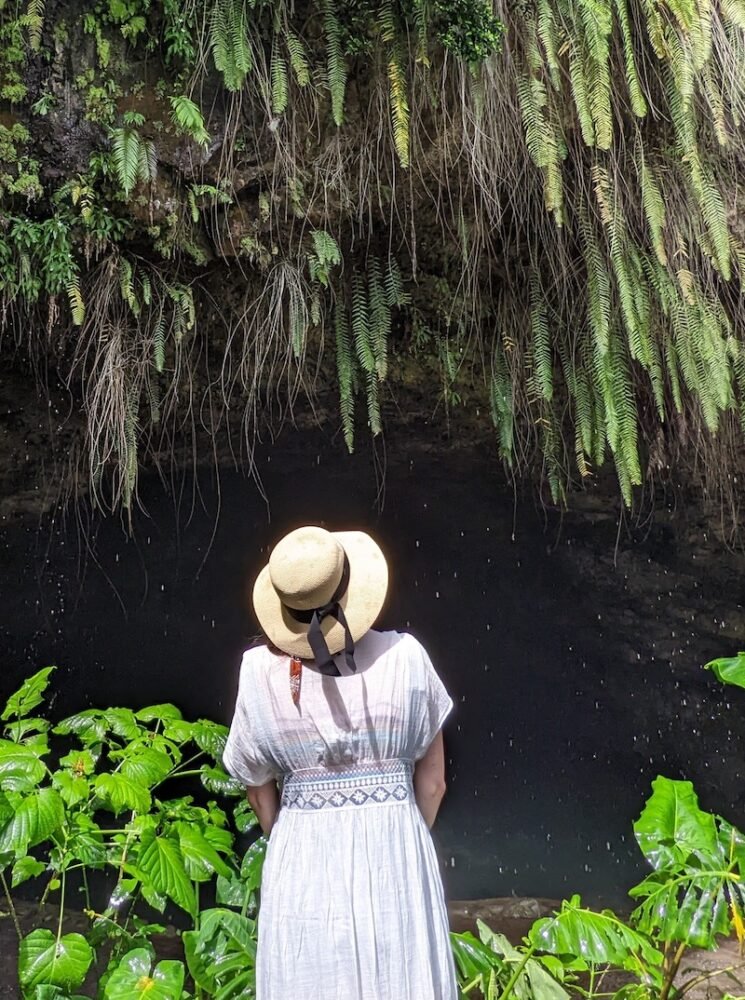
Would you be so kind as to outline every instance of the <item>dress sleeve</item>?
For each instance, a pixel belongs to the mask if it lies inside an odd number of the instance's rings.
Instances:
[[[453,707],[453,703],[442,681],[436,671],[426,650],[417,640],[409,635],[408,640],[413,644],[413,657],[418,661],[417,680],[416,684],[417,692],[416,726],[417,734],[414,758],[419,759],[424,756]]]
[[[226,770],[235,778],[247,786],[260,786],[270,781],[275,775],[274,770],[256,740],[256,717],[257,701],[260,696],[256,684],[256,655],[259,650],[249,650],[244,654],[240,672],[239,687],[235,709],[223,755],[223,763]]]

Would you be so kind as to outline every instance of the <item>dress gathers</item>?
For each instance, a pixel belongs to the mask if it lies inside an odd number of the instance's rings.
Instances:
[[[369,631],[355,646],[356,673],[350,673],[341,655],[336,660],[342,677],[330,677],[304,666],[298,706],[293,703],[289,679],[289,658],[263,646],[250,649],[243,656],[236,709],[224,755],[225,768],[248,787],[278,779],[282,790],[281,808],[269,839],[263,874],[257,961],[257,1000],[457,1000],[457,991],[442,883],[432,838],[413,797],[412,765],[424,755],[453,705],[421,644],[409,634]]]

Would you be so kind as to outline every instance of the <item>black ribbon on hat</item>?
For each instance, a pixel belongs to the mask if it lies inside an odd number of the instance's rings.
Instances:
[[[339,602],[346,592],[349,583],[350,569],[348,558],[345,553],[341,580],[335,592],[327,603],[315,609],[303,610],[285,606],[290,615],[297,621],[309,625],[308,638],[314,658],[316,668],[322,673],[329,676],[342,676],[328,647],[326,639],[321,628],[321,623],[328,617],[335,618],[344,629],[345,637],[344,649],[346,664],[353,673],[357,669],[354,657],[354,644],[344,612]]]

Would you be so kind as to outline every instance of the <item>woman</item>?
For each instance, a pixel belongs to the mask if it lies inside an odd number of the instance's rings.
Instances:
[[[456,1000],[457,992],[442,885],[430,833],[445,789],[441,725],[453,706],[424,649],[413,637],[402,633],[370,631],[387,595],[388,568],[377,544],[364,532],[332,532],[303,526],[280,540],[253,587],[254,610],[269,642],[248,650],[243,657],[236,708],[224,756],[226,769],[247,786],[248,798],[269,841],[263,875],[257,963],[257,1000]]]

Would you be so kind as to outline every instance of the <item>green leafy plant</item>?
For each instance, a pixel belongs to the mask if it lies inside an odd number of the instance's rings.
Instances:
[[[688,948],[711,949],[734,928],[741,942],[745,939],[745,891],[741,883],[745,868],[745,837],[723,818],[701,810],[690,782],[658,777],[643,811],[633,827],[637,841],[653,871],[629,892],[637,905],[627,920],[608,910],[597,912],[582,906],[579,896],[573,896],[552,916],[537,920],[518,949],[480,922],[478,939],[469,933],[451,936],[463,994],[479,989],[485,997],[554,1000],[575,996],[610,996],[602,981],[611,969],[625,974],[625,982],[614,995],[619,1000],[631,997],[662,1000],[682,997],[719,972],[695,975],[681,983],[677,977]]]
[[[206,720],[187,722],[172,704],[159,704],[136,711],[127,708],[87,709],[53,725],[41,713],[53,668],[45,668],[27,680],[9,700],[0,718],[5,725],[0,745],[0,882],[19,934],[19,978],[25,998],[68,997],[91,976],[97,983],[97,997],[114,1000],[146,995],[167,1000],[189,996],[191,986],[203,997],[234,997],[251,995],[255,954],[255,910],[264,846],[260,840],[241,858],[236,849],[235,834],[250,831],[256,822],[243,797],[243,789],[220,766],[226,728]],[[12,891],[26,882],[36,882],[43,906],[52,901],[59,908],[56,932],[42,926],[24,934],[16,917]],[[174,906],[190,924],[182,936],[183,959],[157,960],[158,935],[165,929],[150,917],[164,912]],[[65,931],[68,915],[81,909],[88,929]],[[201,802],[176,790],[185,781],[202,785]],[[200,900],[210,888],[218,905],[201,911]]]

